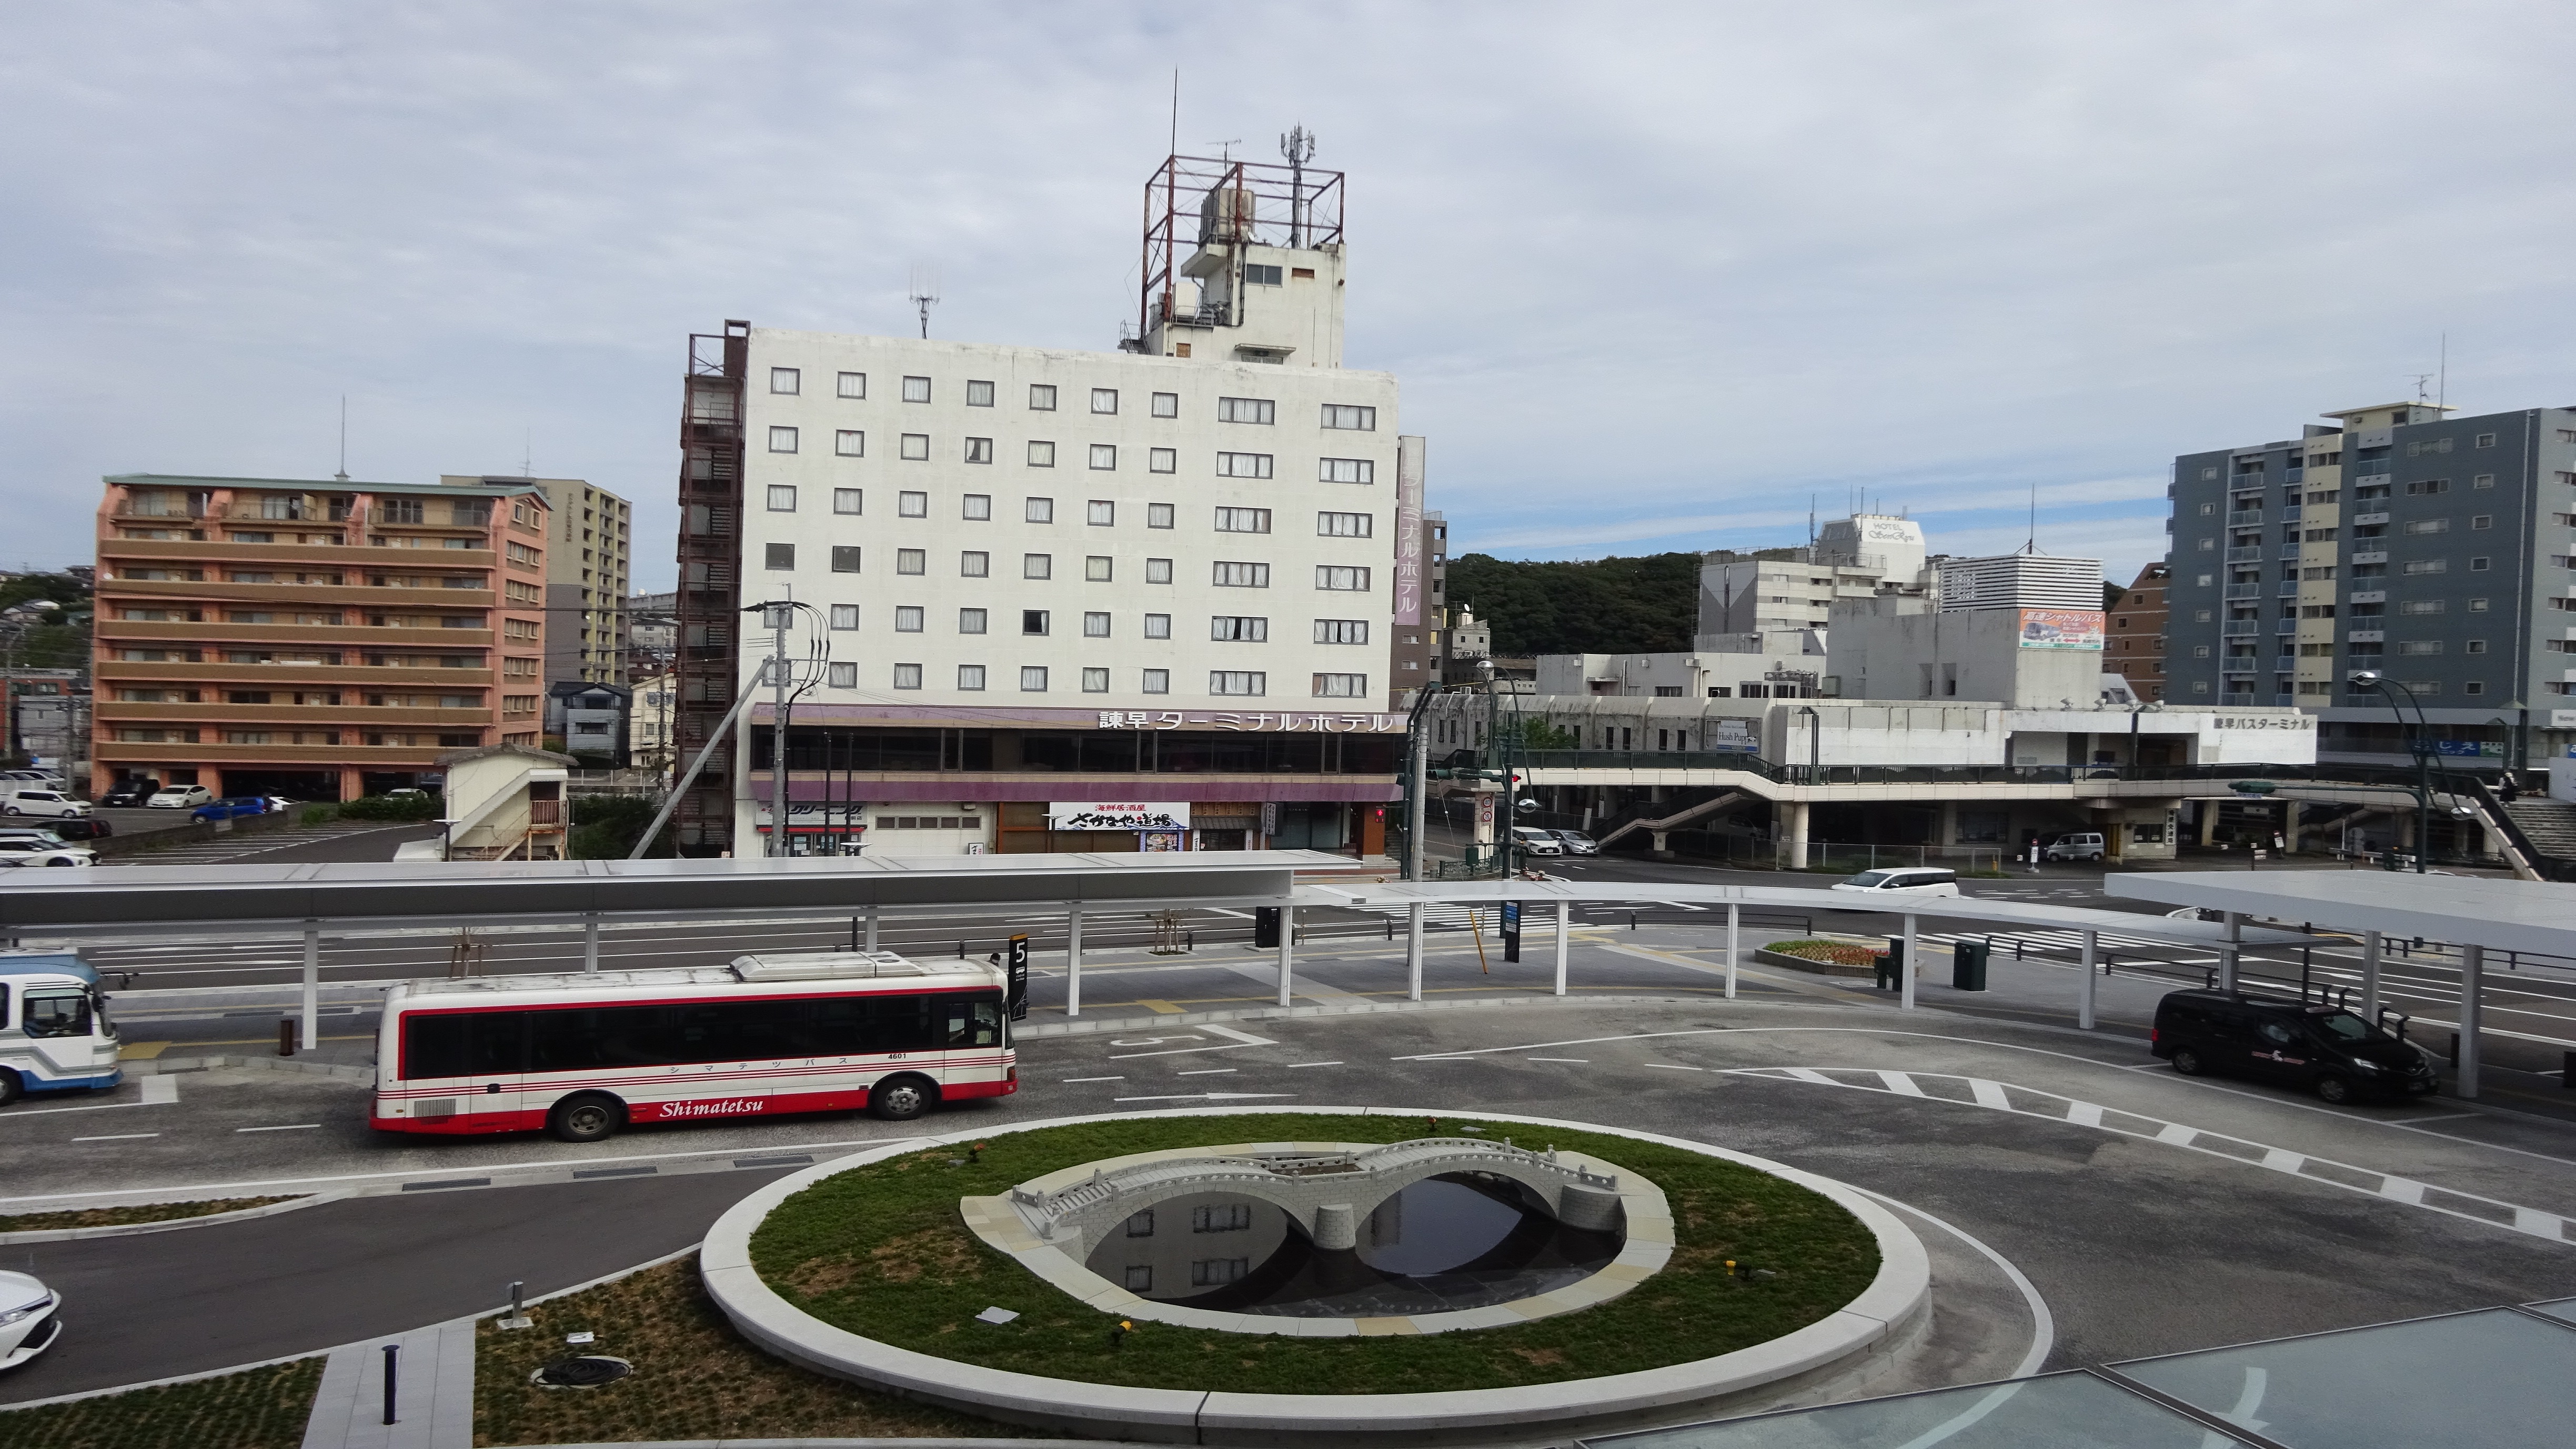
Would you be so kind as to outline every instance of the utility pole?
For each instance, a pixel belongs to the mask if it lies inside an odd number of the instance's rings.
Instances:
[[[789,820],[789,780],[787,742],[790,704],[789,669],[786,641],[793,605],[777,602],[768,606],[775,643],[769,664],[774,688],[774,710],[772,752],[772,826],[765,843],[764,856],[786,855],[785,841]]]

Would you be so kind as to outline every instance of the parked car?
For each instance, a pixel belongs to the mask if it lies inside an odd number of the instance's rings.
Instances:
[[[0,790],[14,783],[49,789],[69,791],[69,778],[53,771],[35,768],[0,770]]]
[[[125,777],[114,783],[100,798],[98,804],[108,808],[134,808],[142,806],[163,788],[160,779],[147,777]]]
[[[77,818],[88,816],[93,808],[88,803],[55,789],[20,785],[13,788],[0,787],[0,815]]]
[[[63,1325],[58,1313],[61,1298],[32,1274],[0,1270],[0,1371],[21,1366],[49,1348],[59,1336]]]
[[[13,866],[83,867],[96,865],[95,852],[83,846],[19,837],[15,838],[0,838],[0,865]]]
[[[190,813],[192,821],[208,822],[225,820],[268,813],[269,805],[265,796],[218,797],[198,807]]]
[[[0,840],[38,840],[50,845],[61,845],[70,843],[71,837],[64,834],[61,827],[72,822],[58,822],[53,825],[22,825],[0,826]]]
[[[1862,892],[1889,897],[1957,896],[1961,894],[1957,886],[1955,872],[1947,869],[1927,868],[1891,868],[1866,871],[1834,884],[1830,889],[1840,892]]]
[[[2073,832],[2059,835],[2043,848],[2043,859],[2054,861],[2071,860],[2102,861],[2105,857],[2105,837],[2099,832]]]
[[[1565,853],[1565,848],[1551,831],[1539,827],[1515,826],[1511,831],[1515,845],[1525,854],[1543,856],[1558,856]]]
[[[2168,993],[2158,1004],[2150,1051],[2184,1075],[2227,1074],[2292,1084],[2337,1104],[2364,1095],[2401,1096],[2433,1092],[2438,1083],[2429,1057],[2420,1049],[2342,1009],[2293,1000],[2206,989],[2190,989]]]
[[[146,808],[163,809],[193,808],[206,803],[214,798],[210,790],[200,785],[183,785],[157,790],[144,801]]]
[[[287,797],[271,795],[263,797],[268,813],[281,813],[291,808],[297,802]]]
[[[1599,845],[1583,831],[1557,829],[1550,832],[1560,843],[1566,854],[1577,856],[1592,856],[1599,854]]]
[[[52,829],[57,837],[67,842],[108,837],[114,835],[114,828],[108,820],[94,816],[57,819]]]

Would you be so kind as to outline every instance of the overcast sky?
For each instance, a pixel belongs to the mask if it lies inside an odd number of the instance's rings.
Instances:
[[[2163,486],[2175,453],[2292,436],[2320,410],[2409,398],[2449,337],[2448,397],[2471,412],[2575,403],[2574,6],[2561,3],[1576,5],[582,4],[85,4],[0,7],[0,563],[85,561],[102,473],[328,477],[345,393],[352,475],[418,483],[450,471],[583,476],[639,501],[638,585],[667,587],[684,338],[734,317],[789,328],[908,333],[910,268],[938,268],[937,337],[1106,350],[1135,311],[1139,187],[1166,152],[1173,67],[1181,69],[1181,149],[1269,156],[1292,123],[1321,136],[1316,164],[1349,172],[1349,365],[1395,372],[1456,550],[1558,558],[1795,542],[1858,495],[1924,520],[1936,550],[2003,551],[2022,544],[2034,486],[2044,550],[2099,554],[2119,580],[2163,551]]]

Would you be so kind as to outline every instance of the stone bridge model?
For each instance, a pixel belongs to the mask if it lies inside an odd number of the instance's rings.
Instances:
[[[1480,1174],[1507,1179],[1528,1188],[1553,1216],[1570,1228],[1605,1230],[1617,1226],[1620,1210],[1619,1177],[1557,1160],[1553,1147],[1541,1153],[1498,1142],[1466,1138],[1426,1138],[1355,1151],[1334,1148],[1225,1155],[1179,1151],[1130,1160],[1054,1191],[1013,1187],[1007,1201],[1039,1241],[1080,1263],[1087,1250],[1134,1214],[1173,1197],[1218,1191],[1270,1202],[1290,1215],[1320,1249],[1355,1249],[1357,1225],[1402,1188],[1427,1178],[1455,1174]]]

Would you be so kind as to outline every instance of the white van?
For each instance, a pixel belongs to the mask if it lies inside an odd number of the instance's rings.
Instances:
[[[2098,862],[2105,858],[2105,837],[2096,831],[2061,834],[2043,849],[2044,858],[2051,861],[2082,860]]]
[[[1859,892],[1889,897],[1956,896],[1961,895],[1953,870],[1934,868],[1891,868],[1866,871],[1835,884],[1830,889],[1840,892]]]
[[[0,815],[63,818],[83,818],[93,813],[90,804],[56,789],[21,785],[0,791]]]
[[[72,952],[0,952],[0,1106],[6,1106],[26,1093],[115,1087],[122,1081],[118,1043],[96,972]]]

